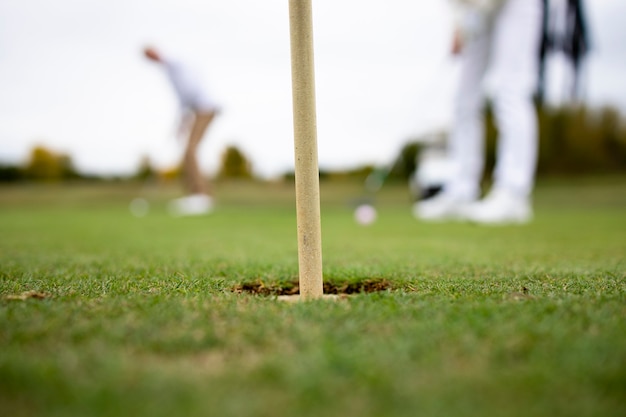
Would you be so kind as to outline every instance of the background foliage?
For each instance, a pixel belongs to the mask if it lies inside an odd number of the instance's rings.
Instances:
[[[594,110],[584,107],[562,107],[556,108],[537,106],[540,145],[537,172],[538,177],[552,176],[626,173],[626,120],[616,109],[609,107]],[[89,173],[78,172],[73,165],[71,156],[48,149],[43,146],[37,146],[32,151],[27,161],[21,165],[0,164],[0,182],[18,182],[22,181],[53,182],[82,179],[103,180]],[[328,170],[320,167],[320,179],[326,181],[352,179],[363,180],[375,170],[389,171],[387,176],[393,181],[406,181],[416,168],[416,160],[423,138],[417,137],[408,140],[388,166],[384,167],[365,165],[343,170]],[[216,175],[217,179],[251,179],[255,177],[252,160],[238,146],[230,145],[223,151],[219,168]],[[164,181],[177,179],[181,174],[180,166],[161,169],[155,167],[147,156],[139,161],[137,171],[130,178],[142,180],[156,176]],[[491,108],[488,104],[485,109],[485,130],[487,154],[485,174],[487,178],[494,165],[498,134]],[[283,179],[293,179],[293,171],[283,174]],[[441,132],[445,137],[447,132]]]

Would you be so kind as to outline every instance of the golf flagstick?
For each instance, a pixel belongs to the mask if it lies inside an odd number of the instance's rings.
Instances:
[[[311,0],[289,0],[289,7],[293,106],[296,196],[300,299],[305,300],[320,298],[323,294],[321,233],[318,158],[317,145],[314,68],[312,15]]]

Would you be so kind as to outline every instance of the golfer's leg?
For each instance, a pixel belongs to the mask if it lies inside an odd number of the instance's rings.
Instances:
[[[532,190],[536,165],[538,143],[536,114],[532,98],[537,81],[541,18],[541,2],[537,0],[509,0],[504,6],[494,28],[494,40],[492,50],[491,68],[494,79],[494,107],[499,133],[496,167],[494,173],[496,189],[503,189],[524,197],[528,197]]]
[[[453,171],[450,182],[445,186],[445,192],[464,199],[473,199],[478,197],[480,181],[484,163],[484,148],[482,112],[483,98],[483,80],[486,70],[489,57],[489,33],[487,32],[468,41],[464,46],[461,57],[462,67],[456,96],[453,126],[449,140],[448,149]]]
[[[185,184],[189,194],[205,194],[210,193],[209,185],[202,176],[197,159],[197,150],[206,130],[214,117],[214,113],[197,113],[195,116],[186,149],[184,154],[183,163],[184,176]]]

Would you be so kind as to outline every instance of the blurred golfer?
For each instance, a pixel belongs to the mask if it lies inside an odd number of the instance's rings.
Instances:
[[[449,139],[448,150],[452,168],[450,179],[445,184],[441,193],[432,198],[415,203],[414,213],[419,219],[435,221],[457,219],[489,224],[512,223],[525,223],[532,219],[531,193],[533,187],[538,145],[536,116],[532,98],[535,91],[538,76],[540,39],[542,23],[542,0],[454,0],[456,15],[456,27],[453,39],[452,52],[460,56],[462,69],[455,104],[454,125]],[[490,77],[491,97],[499,134],[499,139],[493,189],[483,200],[478,200],[484,161],[484,128],[482,123],[483,83],[488,73]]]
[[[164,69],[179,100],[181,108],[181,119],[179,134],[187,138],[182,165],[187,196],[171,201],[169,207],[171,214],[179,216],[204,214],[210,212],[213,206],[210,185],[200,171],[196,155],[199,146],[206,131],[218,112],[218,108],[207,91],[200,78],[194,70],[183,63],[164,56],[153,47],[146,47],[143,52],[146,58],[161,65]]]

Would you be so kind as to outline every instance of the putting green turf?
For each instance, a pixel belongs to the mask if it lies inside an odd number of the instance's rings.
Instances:
[[[0,187],[0,416],[523,416],[626,416],[626,178],[540,181],[536,194],[536,221],[524,227],[481,227],[465,224],[422,224],[411,218],[406,188],[388,184],[377,198],[378,222],[367,228],[353,222],[354,198],[359,196],[359,184],[322,183],[322,206],[324,277],[332,283],[358,282],[369,279],[388,279],[395,289],[377,293],[353,295],[341,301],[286,304],[267,297],[233,293],[232,288],[247,281],[274,284],[297,279],[296,227],[292,185],[232,183],[218,185],[218,209],[209,217],[173,219],[166,214],[165,202],[176,193],[172,188],[150,188],[144,192],[153,207],[145,218],[133,218],[127,206],[138,187],[125,185]],[[45,298],[19,299],[31,290]]]

